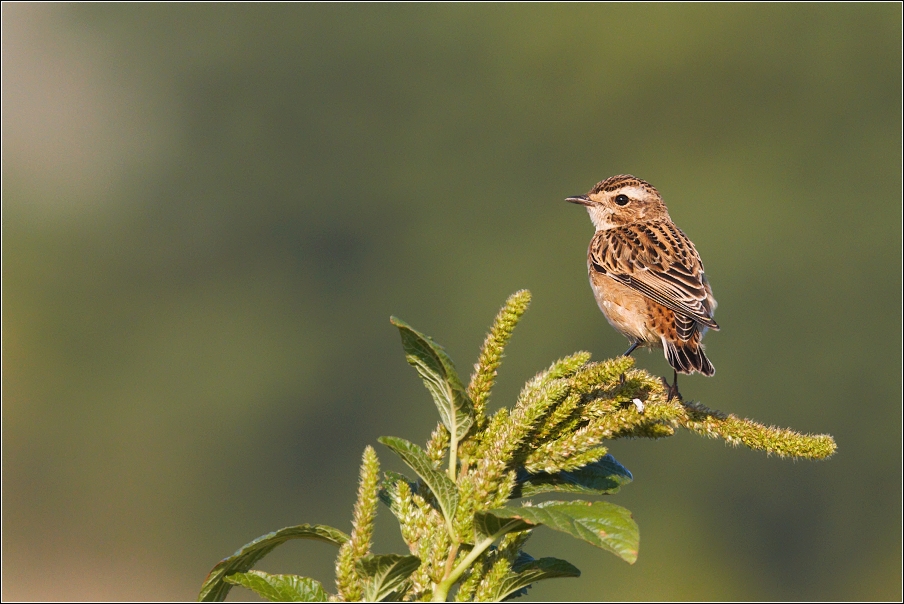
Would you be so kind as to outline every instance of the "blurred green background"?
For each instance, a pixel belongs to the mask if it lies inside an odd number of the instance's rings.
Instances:
[[[897,4],[715,5],[3,5],[3,599],[193,599],[210,566],[251,539],[284,526],[312,521],[349,530],[360,454],[382,434],[424,442],[437,421],[432,401],[404,359],[391,313],[442,342],[466,375],[493,316],[508,294],[530,288],[535,301],[511,342],[493,401],[510,404],[525,380],[556,358],[585,348],[601,359],[619,354],[628,346],[599,313],[586,280],[585,252],[593,230],[585,211],[562,200],[616,173],[633,173],[659,187],[675,221],[696,243],[715,291],[721,330],[705,339],[718,374],[681,380],[684,396],[765,423],[836,436],[840,451],[829,462],[789,462],[684,433],[660,442],[615,442],[611,451],[636,477],[613,501],[633,510],[643,538],[636,566],[553,531],[539,530],[527,551],[566,558],[584,571],[581,579],[540,583],[531,599],[728,600],[899,600],[902,594],[901,339],[901,7]],[[278,550],[259,567],[272,572],[299,572],[332,584],[333,547],[298,541]],[[377,549],[397,552],[403,545],[385,507],[379,516]],[[659,351],[637,355],[639,367],[671,375]],[[386,448],[376,445],[385,469],[403,469]]]

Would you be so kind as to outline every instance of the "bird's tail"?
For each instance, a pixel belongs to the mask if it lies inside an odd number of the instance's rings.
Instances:
[[[662,340],[666,358],[668,362],[678,373],[691,374],[696,371],[706,376],[711,376],[715,373],[715,369],[704,353],[702,345],[699,341],[699,337],[693,337],[689,341],[675,342]]]

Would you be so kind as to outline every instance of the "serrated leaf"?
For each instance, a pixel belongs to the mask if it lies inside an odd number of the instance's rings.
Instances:
[[[559,472],[552,474],[543,472],[531,475],[527,474],[513,493],[512,498],[528,497],[547,492],[558,492],[588,494],[612,494],[617,492],[621,486],[630,483],[633,479],[632,474],[613,457],[608,454],[599,460],[576,470]]]
[[[581,571],[565,560],[549,557],[528,562],[519,566],[500,583],[494,594],[493,601],[500,601],[526,594],[526,590],[533,583],[545,579],[571,577],[580,577]]]
[[[277,602],[328,602],[328,595],[319,582],[313,579],[289,574],[270,574],[262,571],[252,570],[244,573],[234,573],[225,577],[224,580],[229,583],[242,586],[251,590],[270,601]]]
[[[198,601],[223,601],[233,586],[223,580],[225,576],[235,573],[248,571],[261,559],[279,545],[291,539],[312,539],[340,545],[349,540],[349,536],[339,530],[329,526],[305,524],[281,529],[258,538],[242,547],[232,555],[219,562],[210,572],[204,582],[198,597]]]
[[[532,524],[543,524],[555,530],[559,530],[603,549],[609,550],[631,564],[636,561],[639,545],[639,529],[629,510],[607,502],[598,501],[594,502],[578,501],[565,502],[561,501],[548,501],[535,506],[505,507],[486,512],[501,519],[516,518]]]
[[[381,601],[403,585],[408,578],[420,565],[421,561],[417,556],[390,554],[386,555],[367,555],[356,562],[359,575],[366,577],[364,593],[365,601],[372,602]]]
[[[512,570],[515,574],[529,563],[535,561],[533,557],[522,550],[521,550],[512,565]],[[527,593],[531,585],[526,585],[506,595],[502,600],[505,601],[527,595]]]
[[[378,441],[391,449],[401,457],[405,463],[415,471],[431,490],[440,506],[443,515],[449,523],[454,519],[459,499],[459,495],[456,485],[443,473],[434,469],[432,462],[424,450],[407,440],[396,437],[379,437]]]
[[[536,523],[529,523],[519,518],[509,517],[499,517],[494,515],[495,509],[488,512],[477,512],[474,517],[474,527],[478,534],[485,538],[493,536],[500,536],[512,532],[527,530],[536,526]]]
[[[461,440],[473,424],[473,405],[457,373],[451,360],[442,347],[429,337],[419,332],[400,319],[392,316],[389,321],[399,329],[407,361],[416,369],[434,400],[443,423],[456,440]]]

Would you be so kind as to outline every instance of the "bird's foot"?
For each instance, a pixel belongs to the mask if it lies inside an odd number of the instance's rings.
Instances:
[[[662,383],[666,390],[667,396],[667,402],[675,398],[680,402],[683,402],[683,399],[678,389],[677,382],[677,372],[674,378],[674,384],[669,384],[665,377],[661,377]]]

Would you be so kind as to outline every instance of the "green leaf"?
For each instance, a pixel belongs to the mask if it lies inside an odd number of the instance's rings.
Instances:
[[[392,316],[389,321],[399,329],[407,361],[416,369],[434,400],[442,421],[451,434],[455,435],[455,440],[460,441],[470,428],[474,420],[473,405],[450,359],[441,346],[436,343],[429,337],[415,330],[403,321]]]
[[[432,462],[424,450],[407,440],[395,437],[379,437],[378,441],[391,449],[401,457],[421,478],[431,490],[440,506],[444,516],[449,524],[454,519],[459,499],[459,495],[456,485],[443,473],[434,469]]]
[[[319,582],[313,579],[287,574],[270,574],[262,571],[252,570],[244,573],[234,573],[225,577],[226,582],[248,588],[268,600],[275,602],[328,602],[328,596]]]
[[[515,567],[515,571],[503,580],[497,588],[492,601],[500,601],[526,594],[526,590],[532,583],[546,579],[572,577],[580,577],[581,571],[565,560],[550,557],[546,557]]]
[[[386,555],[369,555],[364,557],[357,562],[357,568],[359,575],[367,577],[364,593],[364,600],[370,602],[376,602],[381,601],[396,590],[401,588],[410,575],[420,566],[421,561],[417,556],[390,554]]]
[[[198,601],[223,601],[233,586],[223,581],[225,576],[250,570],[257,562],[279,545],[291,539],[312,539],[340,545],[351,539],[345,533],[329,526],[305,524],[281,529],[258,538],[242,547],[231,556],[224,559],[211,570],[204,582],[198,597]]]
[[[505,507],[486,512],[501,519],[516,518],[535,525],[543,524],[555,530],[559,530],[603,549],[609,550],[631,564],[636,561],[639,545],[639,530],[628,509],[606,502],[565,501],[548,501],[535,506]]]
[[[560,472],[553,474],[543,472],[527,476],[520,484],[520,488],[515,490],[512,498],[528,497],[547,492],[560,492],[586,494],[612,494],[617,492],[621,486],[630,483],[633,479],[632,474],[612,456],[608,454],[599,460],[576,470]]]
[[[478,534],[486,538],[494,536],[498,537],[508,533],[527,530],[536,526],[519,518],[507,517],[499,517],[494,515],[495,509],[488,512],[477,512],[474,517],[474,527]]]

